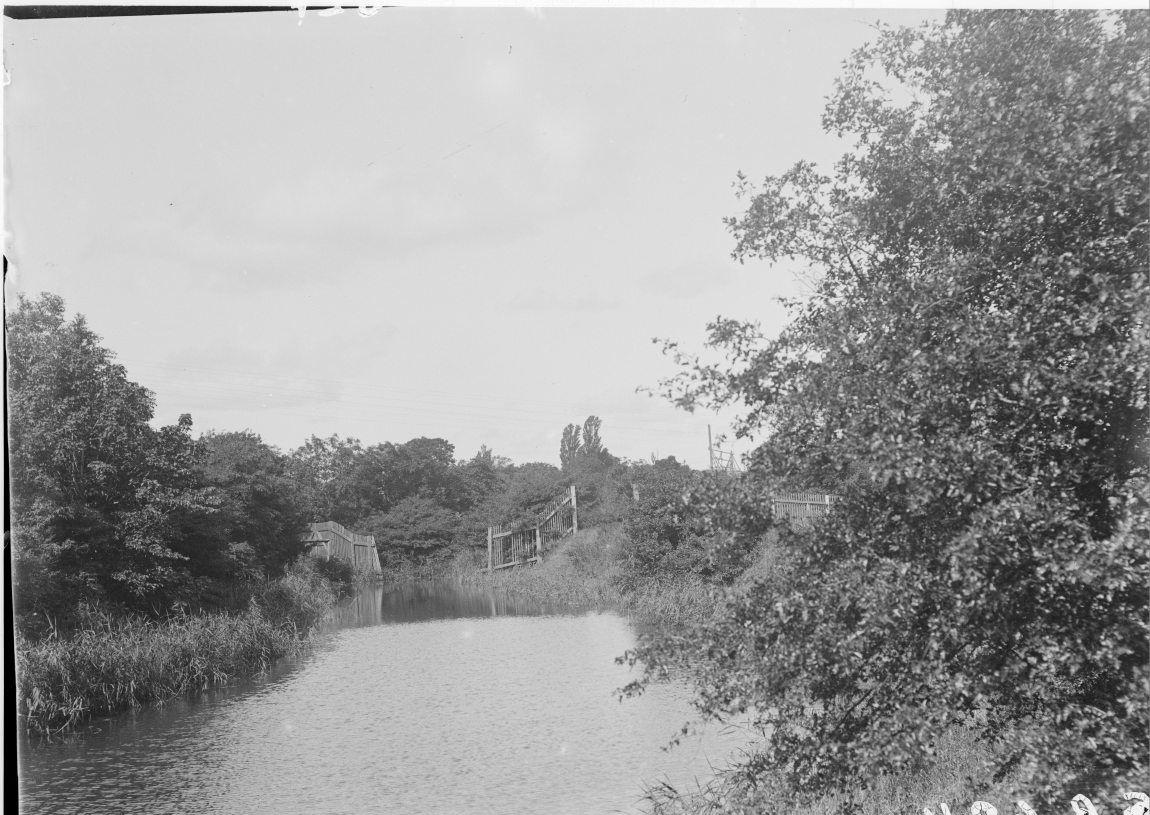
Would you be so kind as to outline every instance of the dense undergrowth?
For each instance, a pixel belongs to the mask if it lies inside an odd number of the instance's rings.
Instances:
[[[334,605],[346,583],[335,582],[311,561],[300,561],[279,578],[252,590],[247,606],[238,611],[197,614],[182,613],[159,619],[113,613],[97,606],[81,605],[75,626],[65,632],[52,629],[47,635],[34,639],[16,634],[17,711],[31,734],[50,734],[74,726],[90,717],[136,708],[264,672],[276,659],[301,653],[308,637]]]

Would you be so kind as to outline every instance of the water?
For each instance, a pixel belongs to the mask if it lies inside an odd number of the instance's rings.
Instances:
[[[323,815],[372,813],[414,815],[585,815],[634,811],[646,781],[692,786],[745,740],[741,731],[703,731],[669,751],[662,749],[691,716],[685,687],[659,686],[638,698],[619,702],[616,692],[632,675],[613,660],[635,642],[631,625],[615,614],[568,615],[459,587],[421,585],[398,588],[370,587],[342,608],[337,624],[306,657],[280,666],[267,678],[156,709],[104,719],[61,744],[22,746],[20,760],[22,813],[184,813]]]

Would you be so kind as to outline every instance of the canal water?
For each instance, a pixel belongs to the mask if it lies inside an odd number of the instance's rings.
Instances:
[[[693,788],[746,741],[739,729],[704,729],[665,749],[692,714],[684,686],[661,685],[636,698],[620,701],[616,692],[632,675],[614,659],[634,644],[635,633],[627,620],[607,612],[576,615],[456,586],[424,584],[399,587],[370,586],[341,608],[337,622],[303,658],[281,665],[265,678],[155,709],[103,719],[59,744],[20,745],[21,813],[173,813],[353,815],[589,815],[636,812],[646,783]]]

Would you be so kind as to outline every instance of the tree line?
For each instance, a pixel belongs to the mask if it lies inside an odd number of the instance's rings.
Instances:
[[[564,430],[559,467],[540,462],[517,465],[484,446],[470,459],[456,460],[454,445],[439,437],[366,445],[356,438],[313,436],[295,450],[282,453],[251,431],[210,431],[195,438],[191,416],[184,414],[173,426],[153,427],[154,395],[131,378],[80,314],[69,318],[62,298],[45,293],[37,298],[21,297],[7,319],[9,366],[9,434],[14,586],[17,616],[29,630],[65,623],[81,604],[99,603],[114,609],[162,616],[174,610],[219,608],[236,599],[239,584],[277,576],[302,553],[301,535],[307,522],[332,520],[376,538],[384,569],[433,566],[479,550],[489,524],[527,522],[571,484],[578,486],[584,523],[618,517],[629,468],[603,446],[598,416]]]

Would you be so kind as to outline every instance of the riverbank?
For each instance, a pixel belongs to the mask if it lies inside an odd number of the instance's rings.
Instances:
[[[906,811],[921,812],[924,806],[936,807],[941,802],[963,807],[979,795],[1011,800],[1010,777],[992,784],[987,768],[993,766],[991,749],[974,737],[973,730],[955,725],[938,746],[929,768],[888,776],[840,795],[801,802],[783,778],[767,773],[751,777],[737,769],[719,769],[710,781],[689,789],[665,785],[648,788],[645,805],[649,815],[738,815],[774,811],[808,815],[834,815],[847,809],[860,815],[884,815]],[[690,573],[623,579],[620,549],[625,540],[621,525],[608,525],[579,532],[561,542],[539,566],[503,570],[490,575],[462,561],[453,567],[454,578],[489,586],[514,598],[561,605],[576,610],[616,610],[639,624],[683,633],[711,618],[724,600],[723,591]],[[730,590],[736,592],[755,579],[762,579],[777,566],[767,548]]]
[[[625,536],[620,524],[608,524],[578,532],[559,542],[554,549],[546,552],[544,563],[530,567],[506,569],[489,576],[485,570],[465,563],[453,567],[451,576],[463,582],[485,585],[520,599],[561,606],[576,610],[613,610],[624,614],[643,626],[681,627],[703,621],[713,614],[718,601],[713,588],[693,574],[661,575],[624,581],[620,555]]]
[[[282,577],[259,589],[242,612],[182,615],[160,620],[114,615],[97,608],[84,608],[78,628],[34,640],[16,636],[17,712],[31,734],[48,735],[73,727],[91,717],[136,708],[262,673],[277,659],[301,653],[309,636],[333,608],[343,587],[303,560]]]

